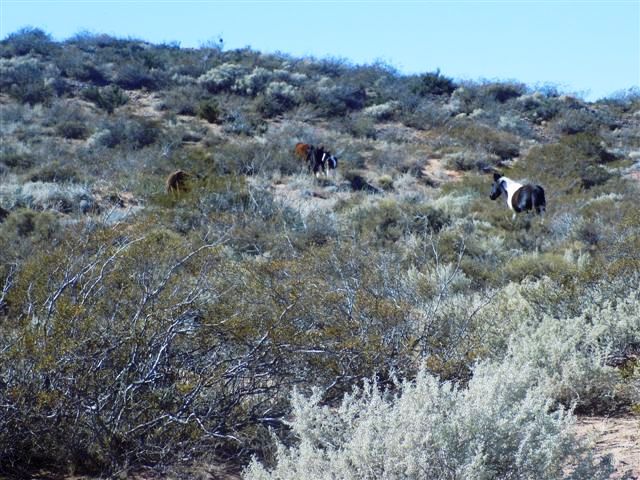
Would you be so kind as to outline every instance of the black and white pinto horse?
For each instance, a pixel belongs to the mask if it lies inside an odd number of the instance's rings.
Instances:
[[[545,212],[546,204],[544,189],[540,185],[526,184],[522,184],[502,175],[498,173],[494,173],[494,181],[490,196],[491,200],[496,200],[503,192],[506,196],[507,205],[513,212],[513,218],[515,219],[517,213],[534,210],[538,214]]]
[[[336,156],[331,153],[322,146],[317,147],[311,146],[308,155],[307,160],[309,168],[317,177],[322,173],[328,177],[329,175],[329,171],[337,168],[338,164],[338,160]]]

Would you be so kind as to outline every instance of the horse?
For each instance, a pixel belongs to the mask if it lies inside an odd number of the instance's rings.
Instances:
[[[295,155],[301,159],[306,162],[308,162],[310,153],[310,151],[313,147],[309,144],[300,142],[295,145],[294,151]]]
[[[320,173],[324,173],[325,176],[329,177],[329,171],[337,168],[338,162],[337,157],[327,150],[322,145],[318,148],[312,147],[310,158],[309,167],[318,178]]]
[[[191,175],[183,170],[177,170],[169,175],[166,180],[166,191],[168,194],[173,193],[177,193],[184,192],[188,191],[188,187],[187,183]]]
[[[321,172],[328,176],[330,170],[336,169],[338,165],[338,158],[322,146],[316,147],[310,144],[302,143],[297,143],[294,150],[295,155],[304,160],[307,164],[309,172],[313,172],[318,177]]]
[[[338,159],[336,155],[329,153],[331,152],[326,151],[324,160],[325,162],[325,173],[328,177],[328,174],[329,170],[333,170],[337,169],[338,163]]]
[[[546,203],[544,190],[540,185],[526,184],[522,184],[502,175],[498,173],[494,173],[494,180],[490,196],[490,200],[496,200],[503,192],[506,196],[507,207],[513,211],[513,219],[515,219],[517,213],[534,210],[538,214],[544,213],[546,209]]]

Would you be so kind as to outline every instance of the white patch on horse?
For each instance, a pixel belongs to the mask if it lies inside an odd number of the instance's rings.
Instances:
[[[505,189],[507,193],[507,204],[510,209],[515,211],[512,202],[513,195],[524,185],[520,183],[503,176],[498,180],[505,183]]]

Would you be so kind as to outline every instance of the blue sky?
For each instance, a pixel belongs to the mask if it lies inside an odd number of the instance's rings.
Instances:
[[[404,73],[420,73],[440,69],[441,73],[459,80],[517,80],[530,86],[554,85],[564,92],[577,94],[591,101],[640,84],[640,0],[437,1],[417,0],[382,1],[346,0],[280,1],[146,0],[0,0],[0,38],[26,26],[39,27],[60,41],[82,31],[138,38],[154,42],[177,42],[183,47],[197,47],[220,36],[226,49],[246,47],[265,52],[284,52],[295,56],[338,57],[357,63],[386,62]]]

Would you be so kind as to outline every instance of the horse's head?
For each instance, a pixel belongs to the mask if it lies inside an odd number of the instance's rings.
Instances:
[[[490,198],[491,200],[495,200],[500,196],[504,189],[503,181],[501,179],[504,177],[498,173],[494,173],[494,181],[492,187],[492,189],[490,194]]]

